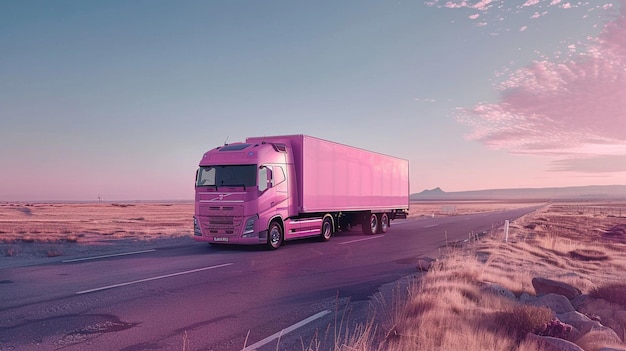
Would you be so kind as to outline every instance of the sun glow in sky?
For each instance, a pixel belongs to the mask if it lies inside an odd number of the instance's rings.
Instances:
[[[269,1],[46,1],[25,0],[0,3],[0,201],[96,200],[98,195],[111,200],[192,200],[195,170],[204,151],[227,142],[241,141],[247,136],[306,134],[408,159],[411,165],[411,192],[440,187],[446,191],[504,188],[626,184],[626,1],[507,0],[457,1],[323,1],[315,2]]]

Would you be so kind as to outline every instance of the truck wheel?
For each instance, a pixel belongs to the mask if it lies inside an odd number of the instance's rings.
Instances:
[[[267,248],[271,250],[277,249],[282,245],[283,241],[283,230],[281,225],[277,221],[273,221],[269,226]]]
[[[364,216],[364,220],[362,224],[362,230],[364,234],[369,235],[376,234],[378,229],[378,217],[373,212],[372,214]]]
[[[379,216],[378,221],[379,225],[377,229],[377,233],[381,234],[387,232],[389,225],[389,218],[387,214],[385,213],[379,214]]]
[[[333,233],[334,232],[333,227],[333,222],[331,217],[330,216],[326,216],[323,220],[323,222],[321,228],[320,239],[321,241],[326,242],[330,240]]]

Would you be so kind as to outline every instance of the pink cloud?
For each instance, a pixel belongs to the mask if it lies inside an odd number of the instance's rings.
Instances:
[[[536,12],[529,18],[533,19],[536,19],[547,14],[547,11],[545,11],[541,13],[537,12]]]
[[[468,7],[468,5],[466,1],[457,2],[449,1],[444,5],[444,7],[449,8],[461,8]]]
[[[481,0],[481,1],[476,4],[477,5],[471,6],[476,9],[483,10],[488,9],[486,8],[490,7],[489,4],[493,1],[491,0]]]
[[[606,25],[602,32],[585,51],[575,46],[569,47],[572,57],[565,62],[538,61],[514,72],[499,87],[501,94],[500,102],[493,104],[485,103],[459,110],[459,119],[473,128],[470,139],[477,140],[492,148],[508,150],[512,152],[539,155],[558,155],[564,159],[556,166],[560,169],[578,169],[586,165],[590,168],[608,170],[621,169],[626,171],[626,167],[609,166],[602,168],[597,166],[593,158],[606,157],[623,160],[626,153],[626,1],[620,16]]]
[[[426,5],[432,7],[442,7],[451,9],[466,8],[470,8],[479,10],[484,11],[491,7],[494,0],[481,0],[473,4],[470,2],[463,0],[450,1],[446,1],[444,5],[439,5],[440,0],[429,1],[425,2]]]
[[[546,7],[552,7],[556,9],[565,10],[576,8],[587,8],[589,13],[596,10],[606,10],[614,6],[610,3],[599,4],[598,2],[584,1],[579,1],[574,3],[568,2],[563,2],[563,0],[527,0],[522,4],[517,4],[512,1],[498,0],[475,0],[471,1],[463,0],[430,0],[425,2],[425,6],[449,9],[455,9],[478,10],[484,20],[479,23],[473,23],[477,26],[484,26],[490,24],[490,21],[497,21],[501,22],[505,18],[500,14],[504,13],[508,15],[522,14],[525,9],[530,8],[540,9],[542,11],[537,11],[529,18],[536,19],[547,14]],[[476,20],[476,14],[468,15],[471,20]],[[581,17],[586,18],[590,15],[586,14]],[[499,14],[492,14],[497,11]],[[507,31],[512,28],[506,28]]]
[[[626,172],[626,155],[611,155],[607,156],[585,157],[569,158],[553,162],[553,171],[567,171],[571,172],[594,173]]]
[[[529,0],[525,2],[522,6],[524,7],[533,6],[539,3],[541,1],[537,0]]]

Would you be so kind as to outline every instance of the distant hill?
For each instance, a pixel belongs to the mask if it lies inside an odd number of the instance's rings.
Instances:
[[[626,185],[611,185],[607,186],[588,186],[548,188],[530,188],[496,189],[456,192],[445,192],[439,187],[410,195],[410,199],[415,201],[472,200],[578,200],[583,201],[587,200],[616,199],[626,199]]]
[[[446,194],[441,188],[437,187],[437,188],[429,190],[425,190],[417,194],[412,194],[412,196],[443,196]]]

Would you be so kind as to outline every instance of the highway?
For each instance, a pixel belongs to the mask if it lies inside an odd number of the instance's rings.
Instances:
[[[115,256],[74,258],[43,265],[0,269],[0,350],[227,350],[272,350],[301,348],[309,342],[316,330],[328,328],[348,305],[355,306],[350,318],[359,321],[367,317],[364,306],[380,287],[415,273],[417,260],[423,256],[436,257],[445,244],[467,239],[471,233],[485,232],[538,208],[529,207],[514,210],[394,222],[385,235],[364,236],[358,227],[351,232],[339,232],[328,242],[308,240],[289,242],[276,251],[267,251],[260,247],[215,247],[191,241],[185,245],[155,249],[147,247]]]

